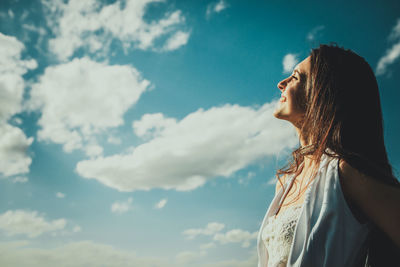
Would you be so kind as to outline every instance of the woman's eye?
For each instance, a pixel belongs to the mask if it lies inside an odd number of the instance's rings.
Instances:
[[[298,80],[296,79],[298,78],[293,75],[290,77],[296,80]]]

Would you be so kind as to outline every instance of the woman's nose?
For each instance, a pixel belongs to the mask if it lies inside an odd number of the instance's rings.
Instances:
[[[286,83],[286,79],[285,79],[281,81],[277,84],[278,89],[281,91],[283,91],[285,89]]]

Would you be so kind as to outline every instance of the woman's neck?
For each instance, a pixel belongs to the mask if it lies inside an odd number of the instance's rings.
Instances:
[[[304,156],[304,169],[307,170],[313,167],[315,163],[315,161],[311,155],[306,155],[308,156]]]
[[[297,132],[301,147],[305,147],[311,145],[311,142],[310,142],[304,138],[304,137],[301,133],[300,127],[295,127],[296,131]],[[304,169],[308,169],[312,167],[313,167],[314,163],[315,163],[313,155],[305,155],[304,158]]]
[[[295,129],[297,133],[300,143],[301,147],[304,147],[310,144],[310,142],[304,138],[304,136],[301,132],[301,128],[297,126],[295,126]]]

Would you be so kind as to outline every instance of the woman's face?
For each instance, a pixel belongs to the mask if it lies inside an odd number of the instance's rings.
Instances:
[[[297,127],[303,118],[305,113],[306,89],[306,80],[310,72],[311,66],[310,61],[310,57],[308,57],[305,59],[296,66],[291,76],[283,80],[278,83],[278,88],[281,92],[281,97],[277,106],[274,112],[274,116],[279,119],[287,120],[291,122]]]

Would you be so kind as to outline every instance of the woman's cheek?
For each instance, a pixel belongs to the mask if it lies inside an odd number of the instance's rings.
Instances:
[[[293,105],[299,113],[301,113],[305,112],[305,106],[306,99],[305,95],[303,91],[298,91],[297,93],[293,95],[291,99],[292,99],[294,105]]]

